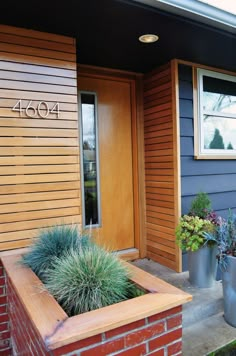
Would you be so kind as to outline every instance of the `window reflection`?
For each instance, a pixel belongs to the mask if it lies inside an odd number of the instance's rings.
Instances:
[[[99,223],[98,204],[98,185],[97,162],[97,151],[96,128],[96,105],[95,94],[81,93],[81,102],[82,124],[82,136],[83,170],[83,196],[84,200],[83,204],[84,206],[84,221],[86,226],[91,225],[96,225]]]
[[[207,118],[204,122],[204,127],[203,125],[204,133],[204,148],[209,149],[236,149],[236,120],[232,118],[228,118],[211,116],[207,116]]]
[[[204,143],[204,149],[232,150],[236,149],[236,84],[235,82],[207,76],[203,76],[203,92],[202,96],[203,102],[203,121]]]

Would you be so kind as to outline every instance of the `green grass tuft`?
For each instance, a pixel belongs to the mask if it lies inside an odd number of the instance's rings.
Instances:
[[[125,265],[113,254],[93,244],[84,249],[82,247],[79,252],[73,249],[61,258],[57,258],[53,260],[53,268],[47,270],[48,276],[47,281],[45,285],[48,290],[55,298],[69,316],[80,314],[129,299],[131,296],[135,297],[134,289],[129,280],[129,272]]]
[[[60,258],[70,250],[73,249],[79,251],[81,246],[87,246],[90,242],[88,235],[79,235],[78,229],[76,225],[58,225],[45,229],[39,230],[39,232],[34,243],[30,248],[29,252],[24,255],[22,259],[23,264],[24,264],[31,268],[40,279],[45,283],[47,279],[47,270],[53,268],[54,258]]]

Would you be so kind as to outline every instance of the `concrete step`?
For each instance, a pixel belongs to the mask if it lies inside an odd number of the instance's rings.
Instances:
[[[209,288],[196,288],[189,286],[187,289],[188,293],[192,294],[193,300],[183,306],[183,326],[186,327],[216,314],[223,312],[223,298],[222,285],[221,281],[216,281],[213,287]]]
[[[189,273],[186,271],[181,273],[177,273],[148,259],[134,261],[134,264],[150,273],[187,292],[193,296],[192,301],[183,305],[183,356],[203,356],[222,347],[236,339],[236,329],[226,323],[223,317],[223,299],[222,282],[218,279],[212,288],[196,288],[189,283]]]
[[[203,319],[200,321],[188,326],[183,328],[183,356],[204,356],[228,344],[236,339],[236,332],[235,328],[226,323],[223,316],[222,312]]]

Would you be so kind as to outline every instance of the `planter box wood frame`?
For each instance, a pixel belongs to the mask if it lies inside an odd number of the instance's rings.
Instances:
[[[37,332],[44,344],[47,351],[52,351],[70,344],[93,337],[97,335],[163,312],[182,305],[192,299],[192,296],[156,277],[126,262],[131,272],[132,277],[131,280],[143,289],[147,291],[145,295],[72,317],[68,317],[56,301],[49,293],[42,291],[42,283],[30,268],[22,266],[19,262],[21,256],[25,249],[21,251],[8,251],[0,255],[8,280],[16,292],[17,296],[24,307],[29,318],[35,326]]]

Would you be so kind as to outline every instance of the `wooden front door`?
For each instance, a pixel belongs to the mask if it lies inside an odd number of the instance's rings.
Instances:
[[[94,93],[96,97],[97,140],[98,158],[96,164],[99,170],[98,196],[100,203],[99,213],[100,215],[98,226],[94,228],[94,232],[100,242],[113,250],[122,250],[134,247],[134,202],[132,151],[131,101],[131,90],[130,83],[127,81],[96,78],[87,77],[83,75],[78,77],[78,87],[79,93]],[[82,120],[82,113],[81,111],[80,120]]]

